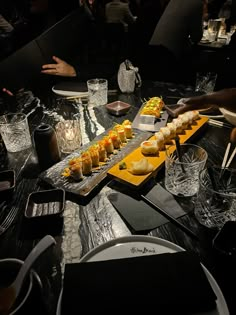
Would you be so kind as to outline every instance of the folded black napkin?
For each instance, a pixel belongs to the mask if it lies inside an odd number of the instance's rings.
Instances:
[[[67,264],[65,268],[63,296],[62,297],[62,315],[103,313],[108,314],[129,313],[140,313],[147,314],[150,312],[155,312],[155,314],[192,314],[195,312],[207,311],[215,308],[215,303],[216,297],[207,279],[197,256],[191,253],[185,252],[177,252],[179,253],[154,255],[147,256],[96,262],[91,262],[75,264]]]

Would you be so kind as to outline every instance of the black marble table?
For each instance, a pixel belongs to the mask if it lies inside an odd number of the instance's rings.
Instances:
[[[109,201],[108,196],[111,192],[115,191],[116,183],[105,181],[93,190],[89,196],[81,198],[73,195],[66,195],[66,203],[64,213],[64,226],[61,234],[55,236],[57,243],[55,247],[48,250],[35,264],[35,269],[41,278],[43,289],[43,298],[34,301],[34,313],[43,314],[55,314],[56,305],[61,288],[64,267],[65,263],[76,263],[91,249],[112,239],[124,236],[128,236],[134,233],[124,221]],[[94,108],[75,100],[70,102],[63,97],[51,93],[41,96],[28,91],[22,91],[17,94],[16,102],[5,103],[3,111],[19,111],[27,114],[31,133],[42,122],[51,124],[52,126],[70,111],[77,111],[80,115],[81,131],[83,144],[90,142],[95,136],[103,132],[115,122],[121,122],[125,119],[133,120],[143,100],[153,96],[162,96],[167,103],[173,103],[176,97],[186,97],[193,93],[192,87],[158,82],[144,82],[142,88],[131,95],[113,94],[108,97],[111,101],[119,99],[133,105],[127,115],[120,117],[116,117],[108,114],[104,106]],[[3,204],[0,213],[0,221],[1,223],[12,207],[17,207],[18,211],[16,218],[8,230],[0,236],[0,259],[8,257],[15,257],[23,260],[38,240],[28,235],[24,225],[24,212],[28,195],[32,192],[50,188],[38,178],[39,170],[35,153],[33,148],[17,153],[7,153],[1,140],[0,145],[0,170],[14,169],[16,173],[16,187],[12,200]],[[178,202],[187,214],[177,219],[191,229],[202,241],[195,241],[176,226],[169,222],[152,231],[147,231],[146,234],[166,239],[198,254],[201,260],[216,279],[224,294],[232,315],[236,310],[234,299],[236,273],[233,258],[222,255],[212,248],[212,239],[218,231],[208,229],[200,225],[193,214],[193,204],[187,199],[179,198]],[[230,129],[208,125],[198,137],[190,140],[206,149],[209,155],[208,163],[219,165],[222,161],[225,149],[229,139]],[[154,179],[158,182],[163,183],[164,173],[162,169]],[[45,307],[43,312],[39,306],[43,300]],[[236,167],[235,160],[232,165]]]

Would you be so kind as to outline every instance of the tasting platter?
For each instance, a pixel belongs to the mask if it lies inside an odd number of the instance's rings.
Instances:
[[[141,186],[144,183],[151,177],[156,175],[157,171],[164,165],[165,159],[165,150],[159,151],[156,155],[148,156],[142,154],[140,146],[137,148],[121,160],[126,163],[127,169],[119,169],[119,162],[108,170],[108,175],[118,180],[126,183],[132,186],[137,187]],[[198,133],[207,122],[209,117],[202,117],[197,120],[187,129],[181,134],[179,133],[180,143],[185,143],[191,138]],[[154,171],[145,175],[134,175],[128,171],[133,161],[138,161],[144,158],[145,156],[148,160],[154,167]],[[154,134],[149,140],[155,139]],[[174,144],[173,142],[169,144]]]

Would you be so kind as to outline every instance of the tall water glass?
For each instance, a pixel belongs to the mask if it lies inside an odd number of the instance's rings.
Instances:
[[[0,132],[3,140],[6,147],[7,151],[12,152],[18,152],[28,148],[31,147],[32,143],[30,134],[29,129],[27,117],[25,114],[21,113],[10,113],[12,114],[8,114],[1,116],[0,117]]]
[[[89,104],[94,106],[98,106],[107,104],[108,85],[108,83],[106,79],[92,79],[87,81],[88,92],[89,100]]]
[[[174,195],[186,197],[194,196],[198,192],[199,186],[199,172],[205,167],[206,161],[208,156],[206,151],[202,148],[196,145],[190,144],[180,144],[180,150],[181,160],[175,150],[175,146],[171,145],[166,149],[165,172],[165,185],[166,189]]]

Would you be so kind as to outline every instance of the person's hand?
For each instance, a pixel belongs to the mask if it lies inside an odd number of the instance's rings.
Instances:
[[[60,76],[74,77],[76,76],[76,72],[73,66],[72,66],[59,58],[55,56],[52,57],[55,62],[54,64],[46,64],[42,66],[42,68],[41,73]]]

